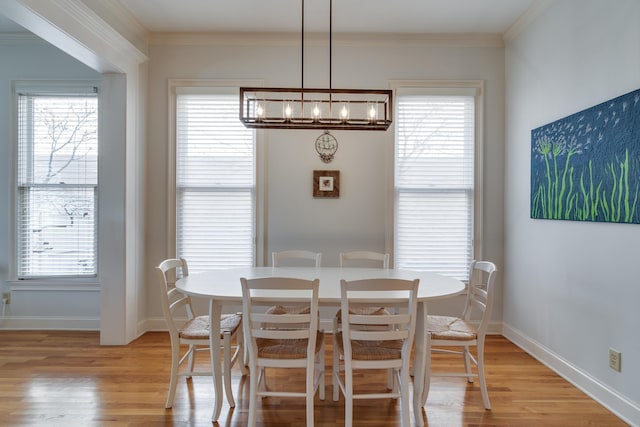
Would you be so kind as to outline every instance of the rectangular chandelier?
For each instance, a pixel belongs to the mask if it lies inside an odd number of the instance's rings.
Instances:
[[[379,130],[387,130],[392,121],[393,113],[392,90],[293,88],[240,87],[240,121],[248,128],[297,129]]]

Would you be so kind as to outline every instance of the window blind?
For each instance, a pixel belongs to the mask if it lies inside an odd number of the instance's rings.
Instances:
[[[177,253],[189,262],[190,270],[196,272],[210,268],[254,265],[255,253],[254,237],[255,221],[255,159],[254,132],[244,127],[239,120],[239,107],[236,87],[235,94],[215,93],[178,93],[176,100],[176,159]]]
[[[475,110],[474,96],[464,95],[412,95],[405,92],[396,96],[395,203],[395,265],[400,268],[425,269],[465,280],[472,255],[473,233]]]
[[[98,174],[98,98],[92,86],[91,93],[18,93],[17,160],[17,278],[60,276],[95,276],[97,272],[97,252],[96,225]]]

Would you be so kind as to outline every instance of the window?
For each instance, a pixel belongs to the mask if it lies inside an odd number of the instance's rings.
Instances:
[[[97,223],[96,219],[98,182],[98,105],[97,88],[93,86],[71,87],[26,85],[16,84],[17,112],[16,240],[17,244],[16,268],[17,278],[97,276]]]
[[[176,253],[188,260],[191,271],[196,272],[209,268],[239,266],[251,266],[255,264],[255,132],[244,127],[239,120],[238,88],[211,87],[207,88],[177,87],[176,92]]]
[[[468,269],[473,255],[474,235],[474,203],[476,188],[474,168],[476,137],[476,88],[445,89],[409,88],[398,88],[396,96],[395,196],[394,243],[395,266],[399,268],[426,269],[465,280],[468,276]]]

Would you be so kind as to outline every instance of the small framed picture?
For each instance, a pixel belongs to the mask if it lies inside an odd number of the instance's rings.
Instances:
[[[313,198],[335,198],[339,197],[340,181],[340,171],[334,170],[313,170]]]

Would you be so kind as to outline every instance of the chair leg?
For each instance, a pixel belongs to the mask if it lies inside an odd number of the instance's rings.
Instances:
[[[483,398],[484,405],[486,410],[491,410],[491,407],[487,388],[486,383],[484,369],[484,340],[479,340],[477,347],[478,364],[477,366],[479,382],[480,382],[481,393]]]
[[[387,369],[387,389],[394,391],[392,392],[397,392],[398,390],[397,383],[396,385],[394,371],[393,369]]]
[[[431,367],[431,355],[432,351],[431,336],[428,332],[426,338],[426,343],[427,353],[425,359],[425,366],[423,384],[423,389],[421,406],[425,406],[428,396],[430,387],[431,373],[430,371]]]
[[[249,404],[248,427],[254,427],[256,423],[257,399],[258,384],[259,378],[258,370],[255,365],[250,365],[250,381]]]
[[[188,359],[188,365],[187,369],[189,373],[193,372],[194,366],[194,361],[196,350],[196,346],[192,344],[191,343],[188,347],[188,354],[189,352]],[[190,374],[187,378],[191,378]]]
[[[315,380],[315,362],[316,354],[313,361],[307,360],[306,371],[305,399],[306,403],[306,426],[314,426],[314,402]]]
[[[231,336],[229,332],[225,332],[223,338],[223,377],[226,397],[230,407],[235,407],[235,403],[232,391],[231,384]]]
[[[266,379],[266,368],[262,367],[260,369],[259,367],[258,377],[258,381],[257,385],[259,392],[263,392],[267,390]],[[264,396],[261,397],[264,398]]]
[[[401,423],[402,427],[411,427],[411,421],[409,399],[409,368],[407,362],[407,366],[402,367],[399,373],[400,377],[400,385],[399,383],[401,394]]]
[[[314,426],[314,401],[313,384],[310,389],[307,389],[306,402],[306,426]]]
[[[240,327],[236,335],[236,339],[237,345],[236,352],[237,354],[233,356],[239,361],[241,374],[244,376],[248,374],[249,372],[247,368],[248,364],[248,354],[245,347],[244,338],[242,327]]]
[[[318,355],[318,361],[317,372],[319,372],[319,378],[318,382],[319,392],[319,396],[320,400],[325,400],[325,390],[324,369],[325,363],[324,348],[323,344]]]
[[[339,353],[337,349],[337,344],[334,339],[333,349],[332,366],[332,379],[333,397],[333,401],[339,401],[339,391],[338,378],[340,374]]]
[[[177,384],[178,371],[179,367],[180,355],[179,343],[172,342],[171,349],[171,373],[170,380],[169,389],[167,397],[165,404],[165,408],[171,408],[174,400]]]
[[[345,391],[344,395],[345,399],[345,427],[352,427],[353,423],[353,380],[352,371],[350,367],[345,366],[345,374],[344,372],[345,380]]]
[[[464,360],[465,371],[467,375],[467,380],[469,383],[473,383],[473,376],[471,366],[470,350],[469,346],[464,346],[462,351],[462,355]]]

